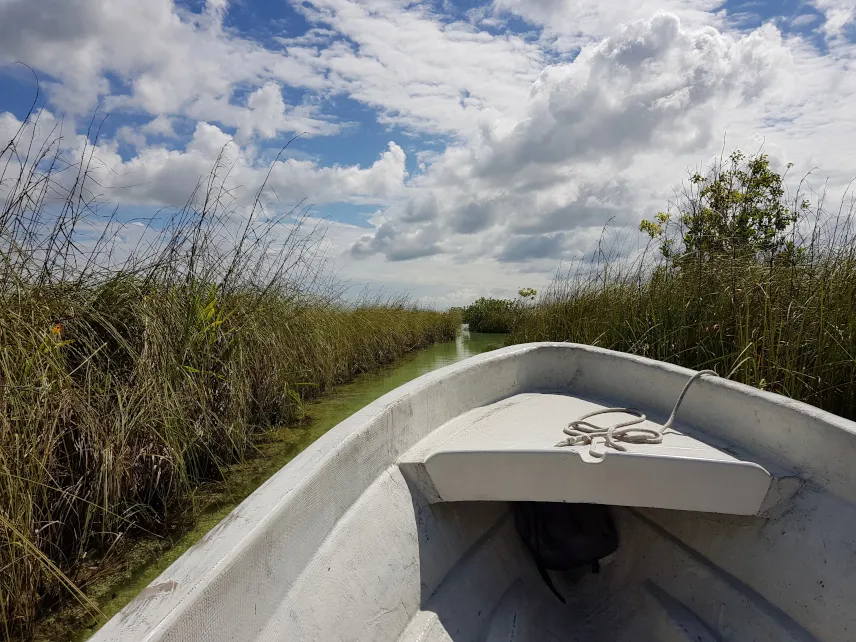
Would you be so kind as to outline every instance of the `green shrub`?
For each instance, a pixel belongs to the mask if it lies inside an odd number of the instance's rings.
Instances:
[[[469,329],[475,332],[498,333],[507,333],[512,331],[522,312],[523,306],[521,302],[511,300],[482,297],[464,309],[462,317],[464,323],[469,324]]]
[[[793,226],[800,213],[805,213],[809,206],[808,201],[796,201],[793,207],[785,201],[784,177],[771,168],[767,155],[761,154],[747,158],[738,150],[729,156],[727,165],[715,164],[706,176],[696,172],[690,178],[687,190],[677,204],[675,217],[669,212],[659,212],[653,221],[643,220],[640,229],[659,241],[661,254],[675,264],[744,255],[757,256],[761,254],[771,257],[793,246]]]
[[[648,253],[633,264],[600,264],[556,278],[547,294],[517,322],[511,341],[516,343],[534,341],[569,341],[620,350],[697,369],[711,368],[738,381],[803,401],[848,418],[856,420],[856,236],[852,228],[853,212],[832,217],[819,206],[812,213],[802,194],[785,203],[780,177],[771,171],[763,156],[742,167],[742,156],[733,156],[730,169],[697,182],[703,189],[688,194],[676,205],[680,216],[670,233],[667,225],[675,222],[665,215],[642,225],[661,245],[652,258]]]

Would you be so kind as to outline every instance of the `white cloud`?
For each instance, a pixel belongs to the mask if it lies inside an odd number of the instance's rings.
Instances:
[[[835,39],[841,36],[845,28],[856,20],[856,4],[851,0],[814,0],[814,4],[818,10],[824,14],[825,20],[821,28],[826,37],[830,39]]]
[[[265,199],[272,202],[279,200],[286,208],[304,199],[315,204],[335,202],[387,202],[401,190],[406,176],[404,152],[393,142],[370,167],[350,166],[321,167],[309,160],[286,159],[278,161],[270,168],[254,157],[252,148],[241,147],[227,134],[214,125],[200,122],[185,150],[171,150],[161,146],[151,146],[140,150],[136,156],[124,162],[109,144],[102,146],[97,154],[104,169],[94,168],[93,175],[104,188],[106,197],[126,203],[153,205],[179,205],[184,203],[199,180],[208,175],[222,153],[224,165],[230,168],[229,186],[240,186],[236,193],[239,202],[248,203],[266,179],[268,188]]]
[[[122,126],[117,130],[116,139],[131,145],[137,149],[141,149],[145,147],[147,143],[145,136],[137,130],[128,126]]]
[[[158,116],[141,127],[141,131],[147,134],[154,135],[158,135],[168,137],[176,137],[172,119],[163,115],[158,115]]]
[[[276,173],[272,178],[272,187],[279,190],[286,189],[291,195],[307,197],[314,203],[349,201],[359,203],[370,203],[387,202],[401,193],[407,173],[405,167],[405,153],[395,142],[389,142],[388,147],[371,166],[362,169],[359,165],[345,166],[319,167],[311,161],[299,160],[291,160],[279,163],[275,168]]]
[[[648,19],[658,11],[667,12],[678,17],[685,26],[692,28],[711,25],[722,26],[722,15],[716,12],[723,4],[721,0],[638,0],[631,2],[620,0],[493,0],[492,7],[500,16],[504,12],[512,13],[544,28],[544,37],[554,46],[562,50],[570,50],[595,42],[608,35],[619,25],[638,20]]]
[[[573,62],[547,67],[533,84],[523,114],[514,125],[485,128],[478,144],[451,148],[410,186],[410,200],[390,207],[378,221],[377,231],[354,244],[355,257],[378,252],[393,260],[443,252],[458,257],[469,254],[495,257],[499,262],[575,259],[590,249],[602,225],[612,218],[616,225],[637,220],[650,197],[667,199],[668,190],[685,167],[721,144],[718,136],[726,119],[736,114],[763,116],[766,102],[774,99],[793,61],[777,30],[768,26],[736,39],[709,27],[689,29],[671,14],[659,14],[652,19],[631,23],[598,43],[585,47]]]
[[[620,165],[657,142],[678,150],[697,150],[709,141],[715,109],[756,100],[771,83],[777,68],[789,62],[777,32],[769,26],[737,40],[711,29],[686,30],[672,14],[661,14],[650,20],[634,22],[595,46],[587,46],[573,63],[547,67],[533,85],[525,117],[509,132],[494,133],[486,139],[484,156],[474,161],[480,174],[502,175],[538,165],[550,166],[573,159],[593,160],[607,158]]]
[[[320,26],[301,37],[281,40],[284,50],[271,50],[221,27],[227,7],[226,1],[209,2],[203,14],[192,14],[176,7],[173,0],[37,0],[42,10],[32,11],[31,0],[4,0],[0,5],[0,61],[22,60],[59,80],[48,85],[54,105],[63,111],[84,115],[100,100],[109,111],[136,110],[156,116],[181,116],[237,128],[241,138],[252,134],[274,137],[282,133],[335,134],[340,128],[321,114],[314,103],[287,105],[276,87],[289,86],[324,96],[342,93],[379,110],[379,120],[416,130],[460,135],[473,133],[484,120],[515,112],[543,64],[540,47],[512,34],[491,35],[465,22],[450,22],[422,5],[405,7],[395,0],[318,0],[294,5]],[[234,98],[236,89],[252,89],[245,104]],[[129,88],[110,82],[115,75]]]
[[[382,254],[374,254],[358,260],[344,261],[354,244],[365,232],[364,228],[334,223],[326,230],[330,256],[339,257],[340,277],[354,284],[354,290],[358,291],[365,286],[391,292],[410,293],[424,303],[441,307],[468,304],[480,296],[513,297],[519,289],[526,287],[545,288],[556,265],[554,260],[545,272],[536,273],[509,269],[489,258],[477,258],[466,262],[449,260],[444,255],[428,255],[415,260],[403,260],[390,264]]]
[[[258,158],[254,147],[241,145],[215,125],[200,122],[184,150],[170,149],[161,145],[145,145],[145,137],[130,128],[120,128],[116,139],[99,143],[89,167],[89,173],[104,200],[127,205],[178,206],[184,204],[200,181],[206,178],[219,162],[219,176],[229,175],[226,185],[236,206],[249,205],[260,188],[266,183],[263,200],[286,210],[304,199],[316,205],[338,202],[369,203],[388,203],[402,192],[407,174],[405,167],[406,153],[392,141],[372,165],[363,168],[358,165],[323,167],[310,160],[284,158],[271,164]],[[42,111],[37,126],[25,129],[24,141],[34,140],[32,148],[37,150],[47,143],[57,140],[60,124],[49,111]],[[62,137],[62,155],[67,163],[77,164],[89,145],[83,135]],[[0,114],[0,149],[17,133],[22,123],[8,112]],[[117,152],[118,140],[137,147],[136,155],[124,161]],[[25,149],[31,146],[21,143],[18,148]]]
[[[807,27],[815,23],[819,18],[818,14],[808,13],[799,15],[790,21],[790,25],[795,28],[802,28]]]
[[[57,79],[47,85],[53,102],[61,110],[77,114],[89,112],[100,99],[108,110],[132,109],[155,115],[185,115],[198,120],[219,121],[229,126],[245,125],[251,106],[240,106],[231,100],[237,87],[264,87],[270,81],[317,90],[325,81],[310,67],[279,52],[267,50],[257,43],[224,31],[221,22],[228,3],[222,0],[209,2],[203,15],[191,14],[176,7],[172,0],[39,0],[35,9],[32,0],[3,0],[0,4],[0,63],[21,60]],[[282,130],[320,132],[322,127],[298,109],[298,118],[292,127],[284,122],[266,123],[259,129],[278,133]],[[130,86],[128,94],[110,83],[111,73]]]
[[[238,126],[236,138],[247,141],[255,132],[263,139],[277,138],[281,132],[294,132],[306,135],[322,134],[327,135],[336,133],[341,128],[333,123],[313,117],[316,108],[310,105],[291,107],[286,104],[282,96],[282,89],[276,82],[268,82],[248,96],[246,109],[238,111],[237,118]]]
[[[515,114],[543,63],[543,55],[537,46],[514,34],[492,35],[464,22],[452,22],[431,11],[426,4],[404,4],[395,0],[314,0],[310,3],[295,3],[310,20],[348,38],[352,44],[338,40],[321,49],[295,47],[288,50],[294,57],[325,70],[332,89],[378,109],[382,121],[397,124],[416,131],[447,133],[465,136],[473,134],[486,119]]]
[[[5,148],[7,144],[17,133],[22,123],[10,113],[6,112],[4,113],[0,113],[0,149]]]
[[[206,0],[206,8],[208,12],[218,14],[224,14],[228,6],[229,0]]]

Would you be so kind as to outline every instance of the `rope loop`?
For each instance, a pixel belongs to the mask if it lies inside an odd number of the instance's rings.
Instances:
[[[712,370],[702,370],[692,375],[683,388],[669,418],[663,426],[650,425],[639,426],[647,420],[646,415],[637,409],[620,407],[600,409],[586,414],[571,422],[562,430],[567,437],[554,446],[559,447],[574,446],[586,444],[590,446],[590,455],[596,459],[603,459],[606,453],[598,448],[598,444],[603,443],[608,447],[618,451],[627,451],[623,443],[638,444],[662,444],[664,433],[673,427],[678,410],[692,384],[703,375],[719,376]],[[587,420],[596,416],[611,413],[620,413],[632,415],[633,419],[622,421],[606,427],[594,424]]]

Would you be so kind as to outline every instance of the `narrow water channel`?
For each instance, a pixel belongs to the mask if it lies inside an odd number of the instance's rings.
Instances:
[[[286,428],[273,434],[270,442],[259,446],[259,455],[230,471],[225,482],[201,494],[200,501],[205,507],[193,529],[176,536],[166,545],[161,541],[141,544],[127,573],[107,581],[95,591],[95,599],[105,616],[110,617],[117,612],[269,477],[322,435],[343,420],[384,394],[424,374],[474,355],[504,346],[506,335],[471,333],[465,330],[452,342],[444,342],[410,355],[397,364],[372,373],[361,375],[353,382],[337,387],[332,393],[306,405],[307,421],[298,428]],[[78,618],[61,613],[55,622],[49,624],[37,639],[55,639],[60,630],[63,638],[76,641],[86,640],[98,628],[90,617]]]

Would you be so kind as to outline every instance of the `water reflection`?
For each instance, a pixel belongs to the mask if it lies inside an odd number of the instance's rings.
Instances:
[[[465,327],[458,335],[454,344],[450,343],[439,344],[417,354],[412,364],[406,362],[395,366],[395,371],[399,372],[404,375],[412,374],[418,376],[484,352],[503,347],[506,334],[472,333]]]
[[[341,386],[332,394],[310,405],[307,409],[312,421],[305,441],[311,442],[338,423],[384,394],[424,374],[481,353],[502,347],[507,335],[499,334],[473,333],[465,329],[458,334],[456,341],[437,344],[427,349],[415,353],[396,365],[378,372],[360,376],[354,382]]]

